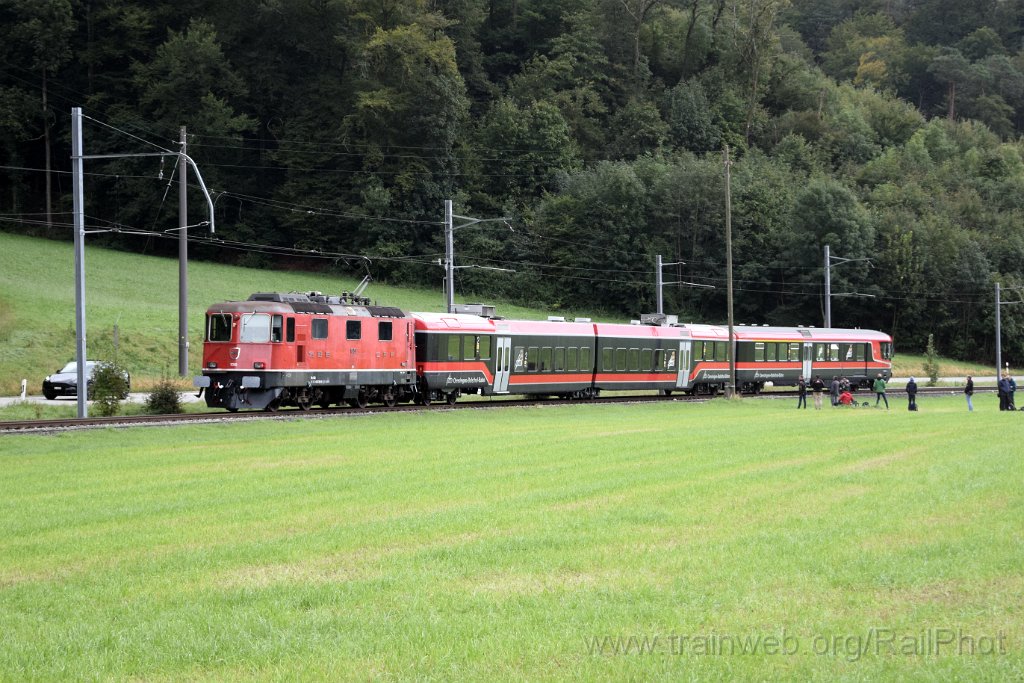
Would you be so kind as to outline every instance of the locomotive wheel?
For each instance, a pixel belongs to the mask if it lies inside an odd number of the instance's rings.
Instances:
[[[308,411],[312,408],[312,403],[307,399],[297,399],[296,404],[300,410],[304,411]]]
[[[448,405],[455,405],[457,401],[459,394],[456,390],[447,394],[446,394],[445,398]]]
[[[348,402],[351,407],[361,409],[367,408],[369,402],[367,394],[365,390],[360,390],[358,393],[356,398],[350,399]]]
[[[385,406],[391,408],[397,404],[397,400],[395,396],[391,391],[387,391],[382,398],[382,401]]]

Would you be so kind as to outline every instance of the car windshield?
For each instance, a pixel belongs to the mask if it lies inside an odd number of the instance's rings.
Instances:
[[[66,364],[58,373],[75,373],[77,370],[77,363],[73,361]],[[96,366],[97,362],[93,361],[87,361],[86,366],[86,371],[92,372]]]

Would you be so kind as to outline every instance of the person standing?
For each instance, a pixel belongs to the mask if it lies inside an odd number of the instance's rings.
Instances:
[[[906,390],[908,398],[908,410],[913,411],[917,411],[916,396],[918,388],[914,377],[910,377],[906,387]]]
[[[1015,403],[1015,396],[1016,384],[1014,378],[1008,374],[1008,410],[1016,410]]]
[[[889,408],[886,393],[886,383],[881,373],[879,373],[873,384],[873,390],[876,394],[876,408],[878,405],[879,401],[884,401],[886,409],[887,411]]]
[[[807,384],[803,376],[800,376],[797,383],[798,395],[798,409],[802,408],[806,410],[807,404],[806,398],[807,396]]]
[[[1005,411],[1008,409],[1009,401],[1009,387],[1008,374],[1004,372],[1004,373],[998,380],[998,385],[999,407],[1000,411]]]
[[[831,403],[833,407],[837,406],[839,398],[840,390],[840,384],[838,376],[834,376],[830,385],[830,393]]]
[[[820,410],[822,406],[822,395],[825,387],[825,383],[820,377],[820,375],[816,375],[812,381],[811,384],[812,391],[814,395],[815,410]]]
[[[974,391],[974,385],[972,377],[968,375],[966,379],[966,383],[964,391],[964,395],[965,394],[969,412],[973,412],[972,398]]]

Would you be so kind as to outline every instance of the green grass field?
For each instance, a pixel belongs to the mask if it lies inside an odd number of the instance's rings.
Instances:
[[[0,680],[135,679],[139,680],[342,679],[523,680],[1019,680],[1024,674],[1024,469],[1015,447],[1022,417],[998,411],[993,396],[978,396],[972,415],[958,398],[922,399],[920,413],[859,408],[795,411],[792,401],[744,400],[689,404],[548,407],[363,416],[352,418],[1,437],[0,445]]]

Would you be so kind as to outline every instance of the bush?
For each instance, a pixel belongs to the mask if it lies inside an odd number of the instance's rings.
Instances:
[[[102,416],[113,416],[118,414],[121,400],[127,398],[129,391],[129,381],[127,372],[115,363],[109,362],[100,364],[95,370],[90,391],[96,411]]]
[[[182,412],[182,406],[178,390],[174,383],[167,379],[165,379],[158,383],[146,400],[146,411],[151,414],[176,414]]]

